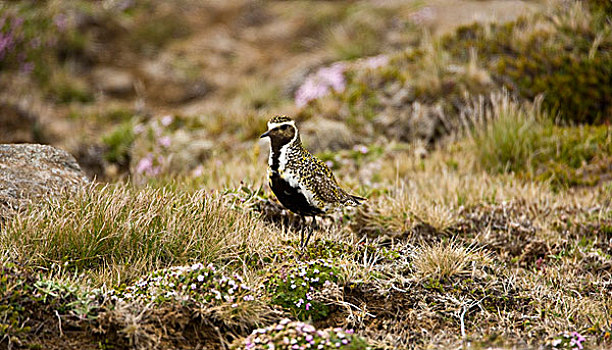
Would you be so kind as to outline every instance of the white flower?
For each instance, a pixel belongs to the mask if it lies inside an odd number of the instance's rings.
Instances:
[[[204,281],[204,276],[202,275],[198,275],[197,278],[198,281],[200,282]]]

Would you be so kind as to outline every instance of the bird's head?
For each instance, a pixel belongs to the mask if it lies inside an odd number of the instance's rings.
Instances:
[[[268,129],[265,133],[260,136],[260,138],[269,137],[272,144],[278,145],[282,146],[291,142],[298,138],[298,131],[294,121],[290,118],[281,114],[270,119],[267,124]]]

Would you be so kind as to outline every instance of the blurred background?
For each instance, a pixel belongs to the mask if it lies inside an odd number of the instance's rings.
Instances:
[[[62,148],[73,154],[88,174],[106,182],[129,177],[140,179],[169,175],[191,176],[222,184],[263,177],[267,151],[258,138],[270,116],[284,113],[298,118],[307,146],[335,167],[340,150],[364,155],[382,153],[390,141],[425,156],[430,149],[474,123],[474,116],[485,118],[495,105],[509,99],[523,106],[539,105],[556,125],[594,125],[590,132],[607,138],[612,112],[612,44],[610,19],[611,1],[426,0],[316,1],[222,1],[52,0],[48,1],[4,1],[0,3],[0,143],[46,143]],[[603,157],[590,156],[569,167],[575,170],[594,160],[607,171],[610,159],[605,152]]]

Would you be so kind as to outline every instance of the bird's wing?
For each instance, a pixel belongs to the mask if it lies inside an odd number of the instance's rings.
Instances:
[[[327,203],[345,203],[348,197],[350,197],[347,192],[342,189],[339,185],[333,174],[327,165],[319,159],[312,155],[309,155],[313,158],[311,163],[313,166],[312,177],[308,183],[310,183],[312,187],[312,191],[322,200]]]

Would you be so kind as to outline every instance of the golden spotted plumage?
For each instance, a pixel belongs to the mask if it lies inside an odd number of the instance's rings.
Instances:
[[[271,137],[270,164],[268,173],[270,186],[281,202],[291,210],[304,215],[313,215],[313,211],[325,212],[331,209],[344,206],[358,206],[363,198],[351,195],[341,188],[328,166],[302,146],[298,130],[293,120],[285,116],[275,116],[268,123],[269,128],[268,132],[261,136],[267,136]],[[296,201],[301,200],[300,195],[304,196],[308,205],[305,209],[290,202],[292,198]],[[290,196],[286,185],[290,186],[296,192]],[[279,181],[278,177],[286,182],[286,184]]]

